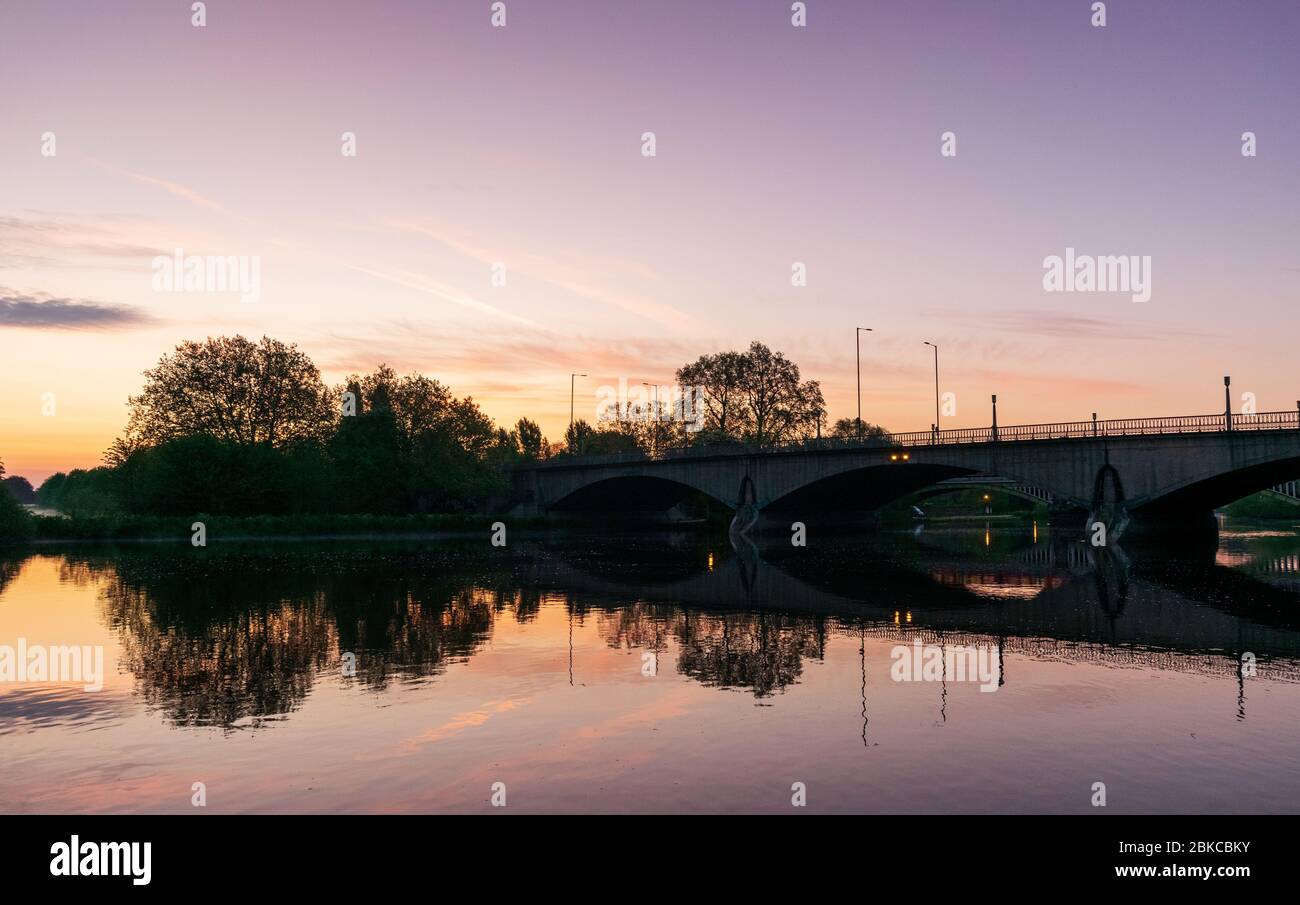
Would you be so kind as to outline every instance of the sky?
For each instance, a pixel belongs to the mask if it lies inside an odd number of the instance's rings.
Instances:
[[[570,374],[576,371],[575,412],[592,420],[602,385],[672,384],[675,368],[703,354],[765,341],[822,383],[832,420],[856,414],[855,327],[862,325],[862,416],[896,431],[926,430],[934,419],[933,341],[940,346],[940,386],[956,403],[943,428],[987,425],[992,392],[1003,424],[1221,412],[1223,374],[1262,411],[1294,409],[1300,396],[1295,310],[1300,288],[1300,3],[1114,0],[1097,28],[1091,0],[807,1],[806,26],[794,27],[786,0],[506,1],[506,27],[493,27],[490,2],[208,2],[202,28],[182,0],[0,3],[0,385],[0,461],[36,483],[55,470],[94,466],[121,429],[144,372],[183,340],[238,333],[296,343],[334,384],[383,363],[436,377],[506,426],[526,414],[556,441],[568,423]],[[1045,290],[1044,258],[1076,254],[1149,257],[1151,298],[1139,304],[1130,293]],[[176,253],[257,258],[260,294],[156,291],[153,260]],[[806,286],[791,285],[794,264],[806,267]],[[1255,133],[1255,156],[1242,155],[1246,131]],[[355,157],[343,154],[343,133],[355,135]]]

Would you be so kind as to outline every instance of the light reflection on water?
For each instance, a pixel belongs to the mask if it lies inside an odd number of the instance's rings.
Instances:
[[[1296,811],[1300,798],[1294,755],[1300,730],[1300,532],[1227,526],[1209,549],[1097,550],[1039,527],[980,524],[813,542],[809,548],[740,545],[701,534],[539,537],[500,549],[453,540],[121,547],[83,546],[0,560],[0,644],[103,644],[109,676],[98,694],[74,686],[0,684],[0,811],[190,811],[191,783],[206,783],[210,811],[482,811],[494,781],[507,783],[509,809],[523,811],[784,811],[793,781],[808,784],[810,811],[1085,812],[1095,780],[1107,782],[1109,809],[1119,811]],[[994,694],[958,681],[894,682],[891,651],[914,640],[995,650],[1003,683]],[[1242,674],[1241,653],[1254,654],[1258,675]],[[356,653],[356,675],[342,675],[346,652]]]

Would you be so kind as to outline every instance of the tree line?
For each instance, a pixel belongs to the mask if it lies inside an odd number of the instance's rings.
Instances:
[[[696,418],[662,417],[617,408],[605,419],[574,421],[560,443],[550,443],[536,422],[524,417],[508,429],[495,424],[471,397],[458,398],[441,382],[420,374],[400,376],[384,363],[368,374],[349,376],[340,386],[327,386],[314,362],[296,346],[263,336],[259,342],[236,336],[183,342],[148,371],[140,394],[128,398],[127,426],[105,454],[103,466],[52,475],[34,492],[35,502],[71,515],[272,515],[302,513],[374,514],[449,513],[478,510],[507,489],[512,466],[554,457],[610,453],[652,454],[667,447],[706,443],[769,444],[821,435],[828,422],[819,382],[802,379],[797,364],[757,341],[745,351],[706,355],[676,370],[678,383],[698,390]],[[828,431],[832,437],[878,432],[879,428],[843,418]]]

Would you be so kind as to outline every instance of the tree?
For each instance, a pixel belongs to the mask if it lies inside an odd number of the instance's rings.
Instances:
[[[579,456],[587,454],[590,441],[595,432],[594,428],[582,418],[570,424],[566,431],[565,438],[566,450],[569,455]]]
[[[714,435],[737,437],[741,435],[747,416],[744,406],[742,385],[748,366],[745,354],[732,351],[702,356],[694,362],[679,368],[675,374],[679,386],[700,388],[703,394],[705,423],[703,427]]]
[[[880,426],[853,418],[841,418],[836,421],[830,433],[831,438],[842,439],[855,439],[859,438],[875,440],[888,438],[891,434]]]
[[[699,388],[702,396],[704,412],[703,430],[696,434],[692,442],[724,442],[728,439],[737,439],[762,446],[786,440],[814,436],[825,422],[825,403],[818,381],[801,381],[799,367],[780,353],[755,340],[745,352],[725,352],[705,356],[677,370],[677,379],[683,386]]]
[[[405,461],[408,444],[399,427],[385,387],[375,384],[368,395],[363,389],[364,404],[358,399],[359,414],[342,418],[337,431],[326,446],[334,472],[333,484],[337,494],[330,508],[349,513],[369,513],[392,514],[405,511],[408,500],[409,475]]]
[[[0,480],[0,543],[18,542],[30,539],[34,534],[34,524],[30,515],[10,492],[10,483],[14,478]],[[0,460],[0,478],[4,478],[5,472],[3,462]],[[3,576],[0,576],[0,587],[3,587]]]
[[[30,482],[24,477],[15,475],[3,478],[3,484],[17,501],[21,504],[32,504],[36,502],[35,492]],[[3,475],[3,466],[0,464],[0,475]]]
[[[0,484],[0,543],[25,541],[33,536],[35,529],[34,523],[30,515],[9,492],[5,485]]]
[[[58,502],[62,496],[68,475],[60,471],[50,476],[36,489],[37,504],[52,509],[58,509]]]
[[[584,455],[643,454],[645,450],[640,433],[637,426],[640,422],[622,420],[614,422],[615,426],[607,429],[597,430],[581,419],[572,424],[566,433],[566,451],[570,454],[580,456]]]
[[[346,494],[369,494],[375,500],[366,511],[391,511],[395,494],[404,496],[403,507],[420,512],[464,509],[505,486],[504,467],[521,454],[517,436],[498,428],[471,398],[457,399],[445,385],[417,373],[399,377],[387,364],[380,364],[372,374],[348,378],[348,391],[357,393],[361,410],[357,418],[345,418],[339,430],[339,442],[331,443],[331,455],[353,483]],[[351,506],[367,506],[359,497]]]
[[[69,473],[57,473],[49,477],[36,492],[37,502],[41,505],[70,515],[81,516],[100,516],[118,513],[121,509],[118,490],[121,479],[118,470],[107,467],[88,469],[75,469]]]
[[[762,343],[754,341],[745,355],[745,364],[740,385],[741,396],[749,415],[745,438],[759,446],[804,436],[815,430],[825,406],[819,384],[814,381],[801,383],[799,367],[779,352],[774,352]]]
[[[300,440],[323,440],[331,431],[335,421],[334,395],[322,383],[318,369],[297,347],[264,336],[257,344],[240,336],[209,338],[203,343],[188,341],[177,346],[173,355],[163,357],[155,368],[145,372],[146,383],[141,395],[129,398],[130,415],[125,437],[108,452],[110,461],[118,462],[137,449],[198,433],[240,444],[264,443],[279,448]]]
[[[515,434],[520,454],[526,461],[535,461],[544,457],[548,444],[542,433],[539,424],[525,417],[521,417],[516,424]]]
[[[349,379],[349,388],[354,384],[359,388],[359,398],[367,400],[369,405],[384,404],[391,408],[397,426],[406,438],[411,439],[423,430],[437,425],[446,418],[455,400],[450,390],[438,381],[417,373],[399,378],[389,365],[381,363],[373,373],[361,378],[354,376]]]

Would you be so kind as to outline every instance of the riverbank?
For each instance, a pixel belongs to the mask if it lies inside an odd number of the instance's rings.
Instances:
[[[115,516],[98,517],[32,516],[34,535],[28,539],[29,543],[114,540],[189,541],[195,536],[197,522],[202,524],[205,539],[301,538],[394,537],[435,534],[481,532],[487,537],[494,522],[505,522],[509,528],[529,528],[545,525],[543,520],[490,515],[457,513],[453,514],[384,516],[368,515],[304,515],[240,517],[197,515],[191,517]]]
[[[1276,521],[1300,522],[1300,503],[1276,493],[1262,492],[1238,500],[1223,507],[1222,511],[1232,517]]]

